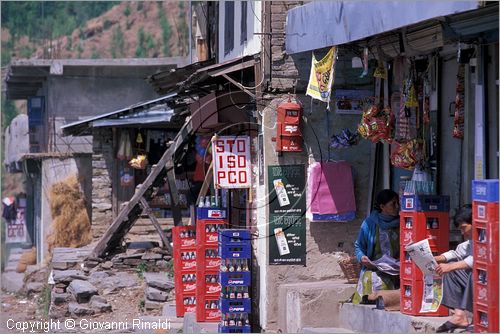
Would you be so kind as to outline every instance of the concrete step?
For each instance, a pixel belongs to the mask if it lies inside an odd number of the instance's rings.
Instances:
[[[356,333],[352,331],[344,328],[320,328],[308,327],[304,327],[306,328],[302,328],[301,333]]]
[[[426,317],[406,315],[396,311],[392,312],[384,310],[376,310],[373,305],[356,305],[349,303],[344,303],[340,309],[340,326],[357,332],[370,333],[398,333],[421,332],[435,332],[440,325],[452,317]]]
[[[24,282],[23,283],[24,277],[24,273],[18,273],[14,271],[10,271],[2,273],[1,280],[2,288],[4,291],[16,293],[20,291],[23,288]]]
[[[287,333],[298,333],[304,328],[336,328],[345,326],[340,326],[339,313],[339,307],[340,303],[348,299],[355,292],[355,284],[346,283],[344,279],[340,280],[329,280],[313,282],[306,282],[283,284],[279,286],[278,297],[278,328]]]
[[[218,333],[218,323],[198,322],[196,321],[196,317],[195,313],[188,312],[184,316],[183,333]]]

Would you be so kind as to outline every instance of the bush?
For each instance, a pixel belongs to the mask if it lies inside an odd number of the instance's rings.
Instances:
[[[110,20],[106,19],[103,23],[103,30],[105,30],[109,29],[112,25],[113,24]]]
[[[123,13],[127,18],[131,13],[131,8],[129,4],[128,3]]]

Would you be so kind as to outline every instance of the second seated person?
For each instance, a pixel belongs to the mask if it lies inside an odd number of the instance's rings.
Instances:
[[[399,276],[392,276],[379,271],[369,262],[379,259],[384,255],[392,257],[398,261],[400,255],[399,230],[399,215],[400,207],[398,194],[390,189],[384,189],[377,194],[374,209],[369,216],[362,223],[355,245],[355,255],[358,262],[362,265],[356,291],[352,300],[354,304],[358,304],[362,301],[367,303],[367,296],[380,290],[393,290],[399,288]]]

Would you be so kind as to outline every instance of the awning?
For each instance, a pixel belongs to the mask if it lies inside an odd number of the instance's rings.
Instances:
[[[175,70],[162,72],[148,77],[148,81],[154,88],[157,93],[164,94],[171,91],[184,91],[190,89],[191,86],[198,85],[212,78],[223,76],[230,81],[227,77],[228,74],[237,71],[246,69],[254,66],[258,59],[258,55],[253,55],[249,56],[243,56],[221,63],[214,64],[214,59],[192,64]]]
[[[287,13],[286,36],[286,52],[291,54],[318,49],[335,45],[341,45],[428,20],[477,9],[480,1],[371,1],[316,1],[292,9]]]
[[[167,102],[177,97],[177,93],[172,93],[156,99],[138,103],[109,113],[104,114],[81,121],[68,124],[61,127],[64,135],[71,135],[78,136],[90,134],[90,128],[94,127],[117,126],[130,126],[144,124],[151,124],[166,123],[170,122],[174,114],[174,110],[168,106]]]
[[[154,90],[159,94],[166,94],[177,90],[177,83],[185,81],[189,77],[195,72],[201,68],[214,64],[214,59],[209,59],[211,60],[202,61],[191,64],[180,68],[174,69],[167,71],[163,71],[150,76],[146,80],[152,85]]]

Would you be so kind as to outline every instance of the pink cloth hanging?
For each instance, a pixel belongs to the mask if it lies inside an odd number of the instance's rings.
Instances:
[[[352,169],[349,163],[343,161],[341,162],[317,162],[312,164],[310,168],[309,183],[310,205],[311,213],[323,215],[332,214],[341,214],[349,212],[356,212],[356,207],[352,174]]]

